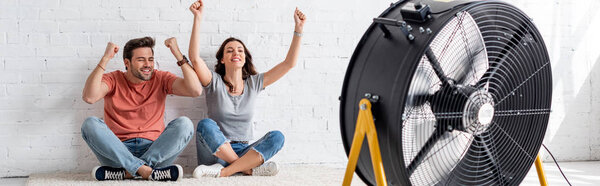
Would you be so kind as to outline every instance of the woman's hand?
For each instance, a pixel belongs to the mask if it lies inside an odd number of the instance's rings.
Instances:
[[[305,22],[306,18],[306,16],[296,7],[295,11],[294,12],[295,30],[293,31],[300,33],[302,33],[303,29],[303,26]]]
[[[195,2],[189,7],[191,8],[189,8],[191,12],[192,12],[194,16],[201,16],[203,12],[203,8],[204,8],[202,0],[199,0]]]

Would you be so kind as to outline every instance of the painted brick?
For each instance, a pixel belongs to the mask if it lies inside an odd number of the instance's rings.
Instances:
[[[50,42],[52,45],[53,46],[66,46],[68,43],[68,39],[69,39],[67,34],[61,33],[55,33],[50,35]]]
[[[8,32],[7,34],[6,32],[7,44],[19,44],[26,43],[28,39],[28,36],[29,35],[16,32]]]
[[[18,30],[18,22],[15,20],[10,20],[0,19],[0,30],[1,30],[5,32],[17,32]]]
[[[84,83],[89,73],[83,72],[45,72],[41,74],[42,82],[45,83]]]
[[[7,33],[4,32],[0,33],[0,45],[6,44],[7,40],[6,38],[6,34]]]
[[[110,34],[99,33],[95,33],[90,35],[90,42],[92,47],[106,47],[107,43],[110,42]]]
[[[76,0],[61,0],[60,3],[60,7],[74,7],[78,8],[83,7],[99,7],[100,5],[100,0],[88,0],[84,1]]]
[[[16,98],[6,97],[2,97],[4,98],[0,98],[1,102],[0,103],[0,110],[20,109],[28,109],[34,107],[32,106],[33,101],[29,98],[23,97]]]
[[[24,58],[7,58],[5,61],[5,68],[8,70],[42,70],[46,68],[46,60],[41,58],[37,58],[31,57],[26,58],[22,57]]]
[[[80,12],[78,9],[72,8],[61,8],[59,9],[46,9],[40,10],[40,20],[76,20],[80,19]]]
[[[144,8],[170,8],[174,7],[174,9],[179,9],[186,10],[181,8],[183,7],[190,6],[186,4],[189,2],[184,2],[185,5],[180,5],[182,4],[178,1],[172,1],[154,0],[144,0],[140,3],[139,7]]]
[[[115,8],[107,8],[89,7],[85,7],[81,9],[81,19],[84,20],[120,20],[122,19],[119,13],[119,9]]]
[[[109,33],[114,32],[126,32],[126,33],[139,31],[139,23],[135,22],[109,21],[111,22],[104,22],[100,23],[99,28],[100,26],[99,31],[101,32],[105,32]]]
[[[3,0],[5,1],[0,1],[0,6],[5,7],[17,7],[17,0]]]
[[[193,19],[193,15],[189,10],[185,9],[169,9],[161,8],[159,11],[159,20],[162,21],[181,21],[186,20],[190,21]]]
[[[2,45],[4,46],[0,46],[0,56],[7,57],[20,57],[31,56],[35,55],[35,49],[30,47],[24,47],[26,46],[20,47],[13,45]]]
[[[163,32],[172,33],[177,33],[179,30],[179,24],[175,22],[142,22],[144,23],[140,23],[140,31],[143,33],[150,33],[148,34],[155,33],[165,33]]]
[[[8,85],[6,90],[9,96],[30,96],[43,95],[47,95],[46,86],[42,85]]]
[[[84,33],[97,32],[100,30],[99,26],[100,26],[98,22],[92,21],[64,21],[59,24],[59,29],[60,33],[68,32],[79,33]]]
[[[23,7],[30,7],[49,8],[54,8],[58,7],[59,3],[59,0],[49,0],[45,1],[27,0],[20,0],[19,3],[20,3],[19,5]]]
[[[27,44],[31,45],[29,46],[34,46],[38,47],[43,46],[47,46],[51,43],[49,42],[50,38],[48,34],[31,33],[29,34],[28,35],[28,39]]]
[[[19,81],[19,73],[17,72],[2,71],[2,73],[0,73],[0,83],[5,84],[11,84],[18,83]]]
[[[6,86],[8,85],[0,85],[0,97],[4,97],[7,96],[6,90]]]
[[[129,8],[128,8],[121,8],[120,10],[120,14],[122,18],[126,21],[154,21],[158,20],[159,13],[157,15],[156,10],[152,9]]]
[[[0,7],[0,19],[16,19],[18,14],[18,12],[16,8],[8,6],[4,6]]]
[[[137,0],[125,1],[125,2],[118,0],[101,0],[101,7],[114,8],[119,8],[123,7],[132,8],[139,7],[142,1],[141,0]]]
[[[29,21],[25,20],[27,21],[20,21],[19,24],[19,31],[22,32],[34,32],[38,33],[40,32],[51,33],[58,32],[58,25],[56,22],[50,21]]]
[[[49,58],[51,59],[47,59],[45,64],[46,64],[48,71],[62,72],[63,71],[73,71],[83,69],[87,69],[88,65],[86,61],[84,60],[79,59],[61,58]]]
[[[68,34],[68,38],[69,44],[70,47],[83,46],[90,46],[90,38],[88,34]]]
[[[20,83],[25,83],[30,84],[41,83],[41,72],[33,70],[20,70],[19,73],[19,77]]]
[[[74,57],[78,54],[77,53],[75,48],[67,47],[44,47],[40,48],[37,48],[36,51],[36,55],[42,57]]]
[[[20,7],[18,10],[18,19],[23,20],[37,20],[41,17],[39,17],[40,13],[40,8],[30,7]]]

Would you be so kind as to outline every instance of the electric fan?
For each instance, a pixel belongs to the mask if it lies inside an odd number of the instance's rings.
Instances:
[[[342,138],[346,152],[350,151],[359,109],[358,101],[368,97],[373,103],[372,109],[387,183],[391,185],[517,185],[523,180],[537,155],[546,130],[551,107],[552,85],[550,61],[543,39],[529,17],[515,7],[500,1],[452,0],[402,0],[393,4],[375,20],[363,36],[355,50],[348,66],[340,99],[340,119]],[[375,180],[368,145],[362,145],[355,172],[366,184],[375,185]]]

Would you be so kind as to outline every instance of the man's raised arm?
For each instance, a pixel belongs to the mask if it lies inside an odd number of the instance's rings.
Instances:
[[[171,51],[174,56],[178,62],[178,64],[181,68],[183,73],[183,78],[177,78],[172,86],[173,92],[174,94],[179,96],[196,97],[200,96],[202,92],[202,89],[200,85],[200,82],[193,68],[184,57],[180,51],[176,39],[173,37],[165,40],[165,44]]]
[[[87,103],[92,104],[96,102],[102,98],[108,93],[109,89],[108,85],[102,82],[102,77],[105,70],[107,64],[115,55],[118,52],[119,48],[115,43],[109,42],[107,45],[105,52],[99,63],[87,78],[84,89],[83,88],[82,99]]]

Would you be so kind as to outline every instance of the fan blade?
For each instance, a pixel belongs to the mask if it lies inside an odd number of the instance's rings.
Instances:
[[[487,69],[488,62],[487,59],[487,53],[481,32],[472,16],[467,12],[462,12],[452,19],[449,22],[434,39],[426,50],[425,54],[440,77],[440,80],[448,82],[449,80],[456,84],[467,85],[474,85],[483,75]],[[443,77],[438,72],[442,72]]]
[[[423,66],[418,67],[415,72],[408,94],[407,98],[407,105],[412,106],[420,106],[429,100],[431,96],[430,92],[433,86],[431,71],[428,66]]]
[[[455,76],[458,84],[467,85],[469,84],[474,85],[483,75],[486,71],[488,67],[488,59],[487,52],[483,38],[480,30],[476,23],[469,13],[464,13],[462,19],[459,24],[460,30],[460,41],[462,41],[462,48],[466,54],[466,56],[463,56],[459,64],[459,69]]]
[[[410,163],[407,168],[409,177],[414,172],[419,164],[423,161],[427,154],[433,147],[438,140],[442,137],[445,131],[441,130],[437,128],[428,139],[422,147],[418,152],[417,154]]]
[[[428,60],[433,68],[433,69],[435,73],[443,84],[449,84],[451,83],[450,80],[445,74],[437,58],[430,47],[428,47],[425,52],[426,57],[427,55]]]
[[[459,162],[457,167],[449,174],[448,178],[443,181],[443,185],[491,185],[500,183],[500,185],[511,185],[509,180],[504,179],[506,173],[501,168],[497,157],[498,153],[494,151],[494,147],[491,140],[489,130],[479,135],[474,135],[472,143],[468,150],[468,154]],[[472,173],[478,173],[475,175]]]

